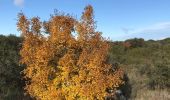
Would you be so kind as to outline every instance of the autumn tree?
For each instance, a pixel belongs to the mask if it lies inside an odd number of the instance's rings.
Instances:
[[[88,5],[90,6],[85,7],[84,11],[80,20],[77,20],[71,16],[67,14],[68,15],[58,13],[51,16],[50,20],[43,22],[41,22],[39,17],[34,17],[29,20],[22,12],[18,16],[18,21],[17,25],[19,32],[20,30],[24,39],[22,49],[20,52],[22,58],[21,63],[27,66],[23,73],[25,74],[25,78],[29,80],[25,88],[29,94],[37,99],[46,100],[92,100],[97,99],[101,100],[108,95],[105,89],[109,88],[113,90],[113,93],[119,85],[123,84],[122,77],[124,72],[120,69],[112,70],[112,66],[107,61],[107,57],[109,46],[106,40],[101,36],[101,32],[95,31],[95,24],[93,10],[92,6]],[[47,33],[47,35],[43,34]]]

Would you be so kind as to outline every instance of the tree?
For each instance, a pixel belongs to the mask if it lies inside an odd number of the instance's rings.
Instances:
[[[15,98],[15,100],[26,99],[26,95],[25,97],[23,91],[24,81],[23,79],[22,81],[22,75],[20,73],[24,68],[24,66],[19,65],[19,51],[21,47],[22,39],[13,35],[6,36],[0,35],[0,100],[11,100]]]
[[[139,47],[143,47],[144,45],[144,39],[141,38],[137,39],[139,38],[135,38],[133,39],[129,39],[124,42],[127,43],[128,43],[129,47],[135,48]]]
[[[88,5],[90,6],[85,7],[83,14],[80,20],[75,20],[72,16],[58,13],[54,15],[52,15],[49,21],[43,22],[40,21],[40,18],[34,17],[29,21],[24,14],[20,13],[18,16],[18,21],[17,25],[19,31],[21,31],[24,38],[22,49],[20,52],[22,58],[20,62],[28,67],[24,71],[25,77],[29,80],[25,88],[29,94],[37,99],[46,100],[60,100],[64,99],[69,100],[78,100],[76,99],[85,100],[102,99],[108,95],[106,91],[107,88],[111,88],[114,92],[118,86],[123,84],[122,78],[123,76],[123,72],[121,69],[117,69],[113,72],[111,72],[112,68],[111,64],[107,64],[107,57],[109,46],[105,39],[101,36],[101,32],[95,32],[95,24],[92,6]],[[73,37],[73,31],[77,35]],[[47,32],[48,36],[43,34]]]

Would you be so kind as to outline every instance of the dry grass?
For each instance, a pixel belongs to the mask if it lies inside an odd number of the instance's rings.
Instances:
[[[135,100],[170,100],[170,91],[166,90],[150,90],[146,89],[148,90],[141,90],[141,91],[137,93],[137,98],[136,96]]]

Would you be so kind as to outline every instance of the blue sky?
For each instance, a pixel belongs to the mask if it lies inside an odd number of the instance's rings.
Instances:
[[[168,37],[170,37],[170,0],[0,0],[0,34],[8,35],[9,34],[14,34],[19,36],[21,34],[16,30],[17,15],[20,11],[24,12],[26,16],[30,18],[34,16],[38,16],[43,20],[48,20],[50,14],[54,13],[54,9],[59,9],[57,10],[72,14],[78,18],[80,18],[81,15],[83,10],[86,5],[90,4],[94,7],[95,15],[95,19],[97,22],[97,30],[103,32],[103,36],[108,37],[113,40],[124,40],[130,38],[135,38],[133,37],[148,39],[162,39]]]

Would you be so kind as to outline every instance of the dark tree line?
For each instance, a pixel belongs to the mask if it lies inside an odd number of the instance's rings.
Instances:
[[[6,36],[0,35],[0,100],[11,100],[15,99],[18,100],[22,100],[24,97],[25,99],[27,98],[24,94],[23,86],[25,85],[24,80],[23,80],[21,72],[24,68],[24,67],[19,64],[19,58],[20,60],[19,52],[21,47],[22,39],[23,38],[17,37],[13,35]]]

